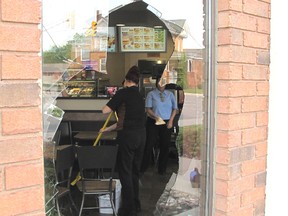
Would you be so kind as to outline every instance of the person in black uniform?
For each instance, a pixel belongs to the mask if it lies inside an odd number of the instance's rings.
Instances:
[[[139,172],[145,146],[146,135],[145,122],[145,107],[144,100],[139,91],[138,85],[140,74],[137,66],[132,66],[126,74],[124,84],[125,88],[118,90],[109,102],[103,107],[102,112],[105,113],[116,111],[118,116],[118,122],[111,127],[107,128],[102,132],[109,131],[116,129],[117,133],[117,138],[116,140],[119,145],[119,149],[117,159],[117,164],[120,182],[122,186],[121,193],[122,198],[120,207],[118,213],[119,216],[136,216],[137,212],[141,210],[139,195]]]

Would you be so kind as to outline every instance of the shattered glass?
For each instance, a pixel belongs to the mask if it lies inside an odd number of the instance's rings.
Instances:
[[[203,177],[206,158],[204,152],[206,148],[205,140],[204,115],[206,111],[205,103],[205,84],[204,67],[205,63],[204,28],[204,9],[206,1],[198,0],[191,1],[192,6],[187,7],[187,0],[178,0],[176,9],[174,0],[159,1],[147,0],[149,15],[154,18],[145,19],[138,15],[136,20],[128,16],[130,12],[126,14],[128,21],[134,25],[137,19],[143,22],[138,26],[155,28],[162,23],[167,31],[167,38],[171,37],[171,41],[166,45],[167,57],[160,62],[166,66],[161,79],[165,84],[170,86],[181,106],[173,136],[176,150],[174,148],[178,163],[178,171],[172,174],[161,196],[155,206],[153,215],[190,215],[196,216],[200,215],[200,200],[203,200],[205,186]],[[134,1],[128,0],[84,0],[80,1],[74,0],[43,0],[42,55],[43,84],[42,86],[44,154],[50,160],[46,160],[45,171],[47,185],[53,185],[52,157],[58,142],[56,133],[65,113],[57,104],[57,98],[88,97],[98,98],[103,96],[99,89],[91,90],[90,86],[86,86],[85,89],[70,88],[74,81],[89,80],[93,81],[104,79],[110,72],[111,57],[118,55],[120,47],[114,46],[119,39],[114,28],[109,28],[109,23],[114,22],[120,26],[125,19],[117,19],[109,20],[110,15],[116,14]],[[51,203],[52,191],[46,188],[47,215],[53,215],[54,207]],[[149,78],[144,80],[145,94],[155,85],[155,80]],[[150,59],[159,57],[157,53],[150,52],[145,56]],[[101,57],[89,58],[92,52],[101,52]],[[126,54],[132,59],[134,52]],[[128,10],[137,10],[132,7]]]

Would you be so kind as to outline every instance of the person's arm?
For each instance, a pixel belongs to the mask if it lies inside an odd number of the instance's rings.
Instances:
[[[156,115],[153,111],[152,108],[147,108],[146,106],[146,111],[149,117],[155,120],[158,120],[156,119],[160,117],[157,116]]]
[[[109,132],[115,130],[117,126],[117,123],[115,123],[111,125],[110,126],[105,128],[106,129],[102,128],[100,130],[100,132]]]
[[[172,110],[169,120],[167,124],[167,128],[169,129],[173,127],[173,125],[174,119],[177,113],[178,109],[178,108],[175,97],[174,98],[174,94],[170,95],[172,96],[171,98],[172,106]]]
[[[113,111],[109,106],[105,105],[102,109],[102,113],[105,114],[109,113]]]
[[[173,127],[173,125],[174,119],[177,113],[177,109],[173,109],[169,120],[167,124],[167,128],[169,129]]]

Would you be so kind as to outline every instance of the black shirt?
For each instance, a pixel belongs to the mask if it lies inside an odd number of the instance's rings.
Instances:
[[[128,87],[118,90],[111,100],[107,103],[107,106],[111,108],[112,110],[117,112],[118,118],[117,126],[116,130],[127,129],[131,130],[136,129],[144,128],[145,126],[145,104],[144,100],[136,86],[130,86],[132,87]]]

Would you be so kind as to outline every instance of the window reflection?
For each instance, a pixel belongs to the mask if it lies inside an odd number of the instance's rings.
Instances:
[[[205,48],[203,44],[204,26],[203,28],[204,6],[202,0],[191,1],[192,6],[187,7],[185,0],[178,0],[177,5],[182,6],[180,10],[171,11],[171,5],[176,4],[173,0],[161,1],[155,1],[149,0],[145,1],[149,6],[149,11],[155,15],[157,19],[164,23],[167,30],[171,35],[171,47],[168,39],[166,47],[161,44],[162,49],[158,52],[144,49],[152,47],[155,35],[151,34],[145,37],[145,43],[140,43],[142,34],[137,35],[138,41],[128,44],[133,52],[123,52],[125,32],[122,39],[117,36],[121,28],[115,24],[123,24],[125,20],[117,19],[117,23],[111,14],[115,13],[124,6],[133,2],[124,0],[96,1],[84,0],[80,2],[75,0],[69,1],[43,0],[43,97],[44,129],[44,138],[48,143],[52,140],[63,117],[64,110],[57,106],[57,98],[75,98],[79,97],[96,98],[106,97],[105,90],[107,86],[121,86],[124,74],[120,72],[125,70],[128,64],[136,64],[142,59],[154,60],[160,60],[166,64],[163,76],[168,83],[181,87],[181,91],[177,91],[177,98],[183,105],[178,116],[178,124],[175,130],[175,142],[177,162],[177,169],[168,179],[162,194],[155,204],[154,215],[200,215],[200,202],[201,196],[207,196],[203,193],[205,186],[202,177],[206,159],[202,157],[205,150],[205,132],[203,123],[205,110],[204,104],[204,57]],[[137,24],[133,23],[133,12],[125,14],[131,23],[127,31],[132,30],[133,25],[137,25],[137,29],[144,30],[153,27],[155,23],[149,23],[139,15],[141,23]],[[155,86],[155,79],[144,77],[141,84],[144,95]],[[50,116],[54,109],[62,111],[60,116]]]

